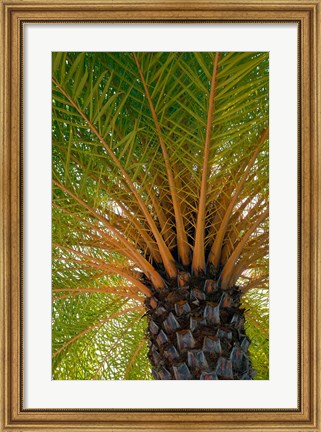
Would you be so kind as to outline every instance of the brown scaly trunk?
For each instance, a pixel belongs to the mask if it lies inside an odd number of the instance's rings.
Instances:
[[[153,297],[146,300],[148,322],[149,358],[153,367],[152,372],[155,379],[168,380],[251,380],[254,374],[248,354],[249,340],[245,335],[244,326],[244,310],[240,308],[240,292],[236,286],[226,291],[222,291],[218,286],[217,281],[208,277],[190,277],[189,273],[180,273],[177,280],[168,281],[168,288],[153,292]]]

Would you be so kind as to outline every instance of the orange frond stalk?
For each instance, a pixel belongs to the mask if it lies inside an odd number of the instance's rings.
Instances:
[[[239,237],[241,232],[246,230],[248,226],[252,223],[253,219],[253,215],[255,215],[255,213],[260,214],[265,204],[264,199],[256,203],[249,211],[245,217],[240,220],[238,224],[233,224],[226,236],[222,250],[221,259],[221,264],[225,264],[230,255],[229,250],[233,249]]]
[[[248,291],[253,288],[257,288],[259,287],[259,283],[267,279],[268,279],[269,275],[263,275],[263,276],[253,280],[248,284],[245,286],[243,286],[241,290],[244,295]]]
[[[140,180],[140,184],[142,185],[151,201],[153,208],[154,209],[159,223],[161,235],[162,235],[165,241],[166,245],[170,248],[172,242],[171,240],[175,235],[170,225],[168,214],[166,217],[164,210],[164,200],[157,197],[153,188],[140,173],[137,178]],[[162,186],[162,182],[158,180],[158,176],[156,176],[154,180],[157,187]],[[133,154],[132,158],[134,164],[138,163],[137,159]],[[144,139],[142,139],[143,145],[147,145]]]
[[[71,295],[75,295],[95,293],[109,294],[113,294],[121,296],[130,298],[140,302],[140,303],[144,303],[144,298],[134,294],[130,292],[126,292],[127,286],[123,287],[120,286],[114,289],[112,287],[104,288],[53,288],[52,291],[53,293],[68,292],[65,296],[57,297],[52,300],[56,301],[64,298],[68,298]],[[123,289],[123,291],[120,290]]]
[[[256,251],[252,254],[244,256],[241,257],[239,261],[235,266],[233,271],[233,275],[230,282],[230,286],[236,284],[238,279],[246,269],[249,269],[252,263],[264,257],[268,254],[268,252],[267,248],[263,247]]]
[[[64,250],[81,257],[86,261],[89,261],[91,267],[99,269],[103,269],[112,274],[118,274],[126,279],[134,285],[143,293],[147,296],[151,296],[151,292],[148,288],[132,275],[118,267],[113,266],[111,263],[105,263],[101,261],[96,258],[83,253],[79,251],[65,246],[53,244],[52,246]],[[61,259],[66,260],[65,257]]]
[[[131,214],[121,203],[118,204],[126,216],[126,218],[122,217],[118,215],[117,227],[126,237],[131,239],[138,244],[139,249],[143,250],[147,250],[150,255],[155,261],[157,264],[162,262],[161,256],[157,248],[157,244],[155,242],[148,234],[143,226],[137,221],[136,217]]]
[[[99,226],[95,225],[71,212],[59,206],[55,202],[51,205],[64,213],[70,216],[89,227],[95,232],[102,237],[96,236],[99,241],[101,246],[105,246],[110,247],[116,252],[118,252],[130,259],[130,260],[135,261],[135,256],[133,256],[128,249],[121,245],[118,240],[113,238],[104,232]],[[104,241],[101,240],[104,239]]]
[[[256,221],[244,235],[236,248],[225,265],[221,274],[221,285],[222,289],[228,289],[230,280],[231,279],[234,266],[240,255],[242,250],[250,236],[257,228],[263,221],[263,220],[267,218],[269,212],[268,209],[260,215]]]
[[[215,58],[213,69],[210,92],[209,99],[209,103],[207,121],[206,136],[204,150],[202,174],[199,203],[197,214],[197,218],[194,249],[193,254],[192,268],[195,274],[205,271],[205,250],[204,246],[205,228],[206,205],[206,201],[208,185],[208,175],[210,151],[210,144],[212,136],[213,126],[213,115],[214,111],[216,87],[219,54],[217,51]]]
[[[70,292],[67,294],[57,297],[53,297],[52,300],[54,302],[65,299],[69,299],[71,297],[75,297],[79,295],[88,294],[90,294],[90,291],[77,291],[75,292]],[[133,299],[143,304],[144,302],[142,299],[137,296],[135,296],[131,293],[117,292],[116,295],[129,299]],[[102,290],[97,290],[97,292],[101,292],[103,294],[114,294],[111,292],[106,292]]]
[[[169,246],[171,241],[170,240],[173,236],[174,234],[172,228],[170,227],[168,217],[167,219],[165,215],[162,207],[156,197],[154,192],[150,186],[146,184],[145,188],[148,195],[151,201],[159,222],[161,233],[164,238],[167,245],[168,246]]]
[[[218,266],[220,261],[223,242],[234,207],[241,192],[251,169],[263,145],[268,137],[268,129],[264,129],[260,137],[258,146],[256,148],[250,160],[238,185],[235,190],[234,194],[230,201],[229,205],[226,211],[219,230],[216,236],[215,240],[213,244],[208,258],[208,262],[212,264],[216,269]]]
[[[213,245],[215,237],[218,232],[230,201],[232,193],[234,189],[233,183],[228,184],[228,182],[224,183],[219,194],[219,195],[213,198],[214,202],[214,210],[210,218],[209,231],[208,238],[210,243]]]
[[[158,135],[159,141],[162,151],[172,199],[175,215],[177,235],[177,240],[178,254],[183,264],[187,266],[190,262],[190,252],[185,229],[178,195],[176,189],[174,177],[166,146],[162,136],[161,128],[154,107],[140,64],[135,53],[134,54],[134,58],[143,84],[145,92]],[[178,274],[176,269],[175,276]]]

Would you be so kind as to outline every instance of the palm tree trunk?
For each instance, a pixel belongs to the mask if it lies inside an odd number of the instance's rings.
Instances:
[[[248,349],[250,343],[244,332],[244,311],[240,306],[240,292],[237,286],[225,291],[220,289],[216,280],[208,275],[191,277],[189,273],[179,273],[178,278],[167,282],[167,288],[153,292],[153,296],[146,300],[146,304],[148,319],[149,358],[152,365],[152,372],[155,379],[164,380],[252,380],[254,373],[249,358]]]

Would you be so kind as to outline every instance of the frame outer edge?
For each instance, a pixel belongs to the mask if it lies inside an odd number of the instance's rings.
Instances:
[[[311,263],[310,267],[311,275],[310,279],[311,283],[310,291],[311,295],[310,302],[311,313],[310,320],[311,329],[310,342],[311,349],[310,356],[310,393],[311,403],[310,408],[311,423],[317,432],[321,431],[320,418],[320,409],[321,405],[320,394],[321,379],[320,372],[320,320],[321,316],[320,312],[321,308],[320,302],[321,270],[321,248],[320,227],[321,213],[320,156],[320,104],[320,73],[321,69],[320,60],[321,60],[320,53],[321,49],[320,44],[320,12],[321,4],[317,3],[311,12],[311,23],[310,34],[311,40],[310,55],[311,57],[310,62],[311,66],[310,73],[311,86],[310,91],[310,111],[311,115],[310,122],[311,158],[310,165],[311,172],[310,183],[310,222],[311,226],[310,241],[310,255]]]
[[[16,0],[9,2],[0,0],[1,12],[1,33],[0,60],[9,66],[0,70],[0,82],[3,90],[0,94],[0,142],[1,146],[0,159],[2,170],[0,181],[0,204],[3,217],[0,227],[0,247],[2,247],[0,265],[1,282],[0,291],[0,300],[4,313],[0,315],[0,385],[2,397],[0,419],[0,431],[15,431],[36,430],[44,432],[54,430],[64,432],[67,427],[69,431],[126,430],[146,431],[151,430],[162,430],[162,425],[142,427],[129,424],[129,428],[119,425],[106,425],[102,430],[102,425],[91,426],[70,424],[55,425],[37,422],[37,416],[31,417],[30,425],[25,421],[19,424],[19,414],[13,422],[12,414],[17,410],[17,406],[9,406],[13,401],[10,396],[10,390],[18,396],[19,390],[10,388],[10,378],[16,373],[18,361],[12,368],[8,359],[16,347],[10,341],[17,341],[10,336],[12,313],[9,287],[17,284],[17,277],[11,280],[11,253],[17,250],[17,240],[13,230],[18,218],[16,206],[20,195],[12,188],[16,186],[13,177],[19,170],[19,161],[15,160],[13,170],[10,163],[17,146],[10,150],[9,143],[19,135],[16,130],[10,135],[10,113],[13,113],[10,100],[10,95],[14,97],[16,105],[19,95],[19,90],[15,89],[10,94],[10,78],[11,65],[9,61],[10,43],[12,43],[15,51],[14,56],[17,57],[19,48],[11,38],[11,13],[18,4],[22,13],[25,5],[50,7],[50,0],[21,2]],[[312,402],[310,408],[310,425],[305,428],[284,423],[275,427],[266,424],[262,428],[256,425],[235,425],[236,429],[230,427],[224,428],[225,432],[249,430],[256,431],[271,430],[275,432],[289,430],[300,432],[321,432],[320,418],[321,396],[320,388],[321,384],[320,368],[321,352],[320,336],[321,314],[320,294],[321,278],[321,231],[320,227],[321,211],[320,139],[321,105],[320,74],[321,68],[320,13],[321,5],[320,0],[311,0],[300,4],[310,6],[311,27],[309,34],[314,44],[310,46],[311,64],[311,96],[310,101],[311,117],[310,126],[311,150],[314,157],[311,162],[310,217],[313,236],[311,236],[311,305],[311,333],[310,340],[313,344],[310,361],[311,374],[310,379],[310,396]],[[187,425],[164,424],[164,430],[213,430],[213,426],[205,425],[201,427],[199,422],[195,421]],[[65,0],[57,0],[55,4],[68,4]],[[282,4],[288,3],[286,7],[297,2],[289,2],[283,0]],[[258,4],[258,2],[249,0],[248,4]],[[15,214],[12,220],[11,203]],[[272,1],[268,4],[281,4],[277,1]],[[223,4],[214,0],[212,5]],[[92,5],[95,3],[89,0],[86,4]],[[116,8],[118,4],[123,2],[115,0]],[[85,1],[78,2],[85,6]],[[14,192],[11,198],[9,192]],[[17,382],[12,383],[17,388]],[[77,4],[73,0],[70,4]],[[227,0],[227,5],[232,3]],[[16,75],[16,70],[11,71]],[[13,329],[19,333],[19,329]]]
[[[106,0],[105,3],[101,0],[9,0],[0,0],[6,5],[10,6],[15,9],[27,10],[38,10],[39,6],[43,9],[48,8],[55,8],[59,5],[62,9],[71,8],[75,10],[78,5],[78,10],[83,9],[95,9],[96,7],[107,10],[127,10],[131,9],[163,11],[168,10],[173,10],[194,11],[205,10],[210,11],[223,9],[224,10],[239,10],[252,9],[257,10],[258,3],[263,7],[279,10],[284,10],[283,6],[288,9],[305,10],[309,7],[319,4],[319,0],[243,0],[240,1],[236,0],[163,0]]]
[[[0,427],[5,428],[10,421],[10,323],[10,300],[9,296],[11,247],[10,240],[10,205],[9,196],[11,188],[10,179],[10,157],[9,153],[10,129],[8,125],[9,115],[9,106],[10,84],[8,67],[1,68],[0,76],[2,91],[0,91],[1,113],[0,118],[1,142],[0,161],[1,171],[0,180],[1,184],[0,189],[0,198],[1,212],[2,216],[0,230],[1,243],[0,270],[1,277],[0,292],[1,296],[0,301],[1,305],[0,324],[0,339],[1,363],[0,367],[1,405]],[[10,32],[9,28],[8,9],[1,0],[1,35],[2,39],[1,43],[0,54],[1,64],[5,65],[6,61],[9,57],[9,37]]]
[[[316,169],[315,173],[316,179],[316,193],[317,197],[316,202],[315,223],[316,239],[315,253],[316,257],[316,265],[314,271],[316,276],[315,285],[316,312],[315,321],[316,329],[315,348],[316,352],[315,357],[315,375],[316,373],[314,396],[315,400],[316,420],[317,430],[321,432],[321,1],[316,5],[315,28],[315,49],[316,63],[314,72],[315,74],[315,114],[316,126],[315,130],[316,150]]]
[[[5,273],[4,252],[0,257],[0,273],[1,277],[0,290],[0,365],[0,389],[1,393],[0,406],[0,429],[3,429],[4,425],[4,421],[3,416],[5,412],[5,395],[4,391],[5,383],[5,357],[4,340],[5,336],[4,327],[5,301]],[[4,95],[5,91],[4,82],[5,82],[4,75],[5,73],[4,68],[0,68],[0,88],[3,88],[0,92],[0,166],[5,167],[5,161],[4,148],[5,144],[4,121]],[[5,243],[5,206],[4,202],[5,178],[4,170],[3,168],[0,178],[0,212],[3,216],[1,220],[0,229],[0,247],[2,251],[4,251]],[[0,36],[1,40],[0,47],[0,64],[4,64],[5,37],[4,35],[5,31],[4,18],[4,7],[2,3],[0,3]]]

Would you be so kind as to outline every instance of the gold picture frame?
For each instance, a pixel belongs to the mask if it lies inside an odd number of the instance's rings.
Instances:
[[[320,223],[321,219],[320,148],[321,106],[321,54],[320,32],[321,26],[321,0],[254,0],[226,1],[206,0],[201,2],[177,0],[148,1],[134,0],[1,0],[1,26],[2,30],[1,55],[1,126],[1,259],[0,370],[1,398],[0,431],[101,431],[149,431],[153,430],[176,431],[190,430],[199,431],[227,431],[321,432],[321,408],[320,340],[321,252]],[[299,97],[300,187],[300,249],[299,282],[300,287],[299,310],[299,397],[297,409],[232,409],[212,410],[202,409],[152,410],[136,409],[24,409],[23,404],[23,272],[22,249],[23,245],[22,192],[23,111],[22,106],[23,30],[24,22],[129,22],[205,22],[209,21],[262,23],[269,22],[296,22],[299,29]]]

